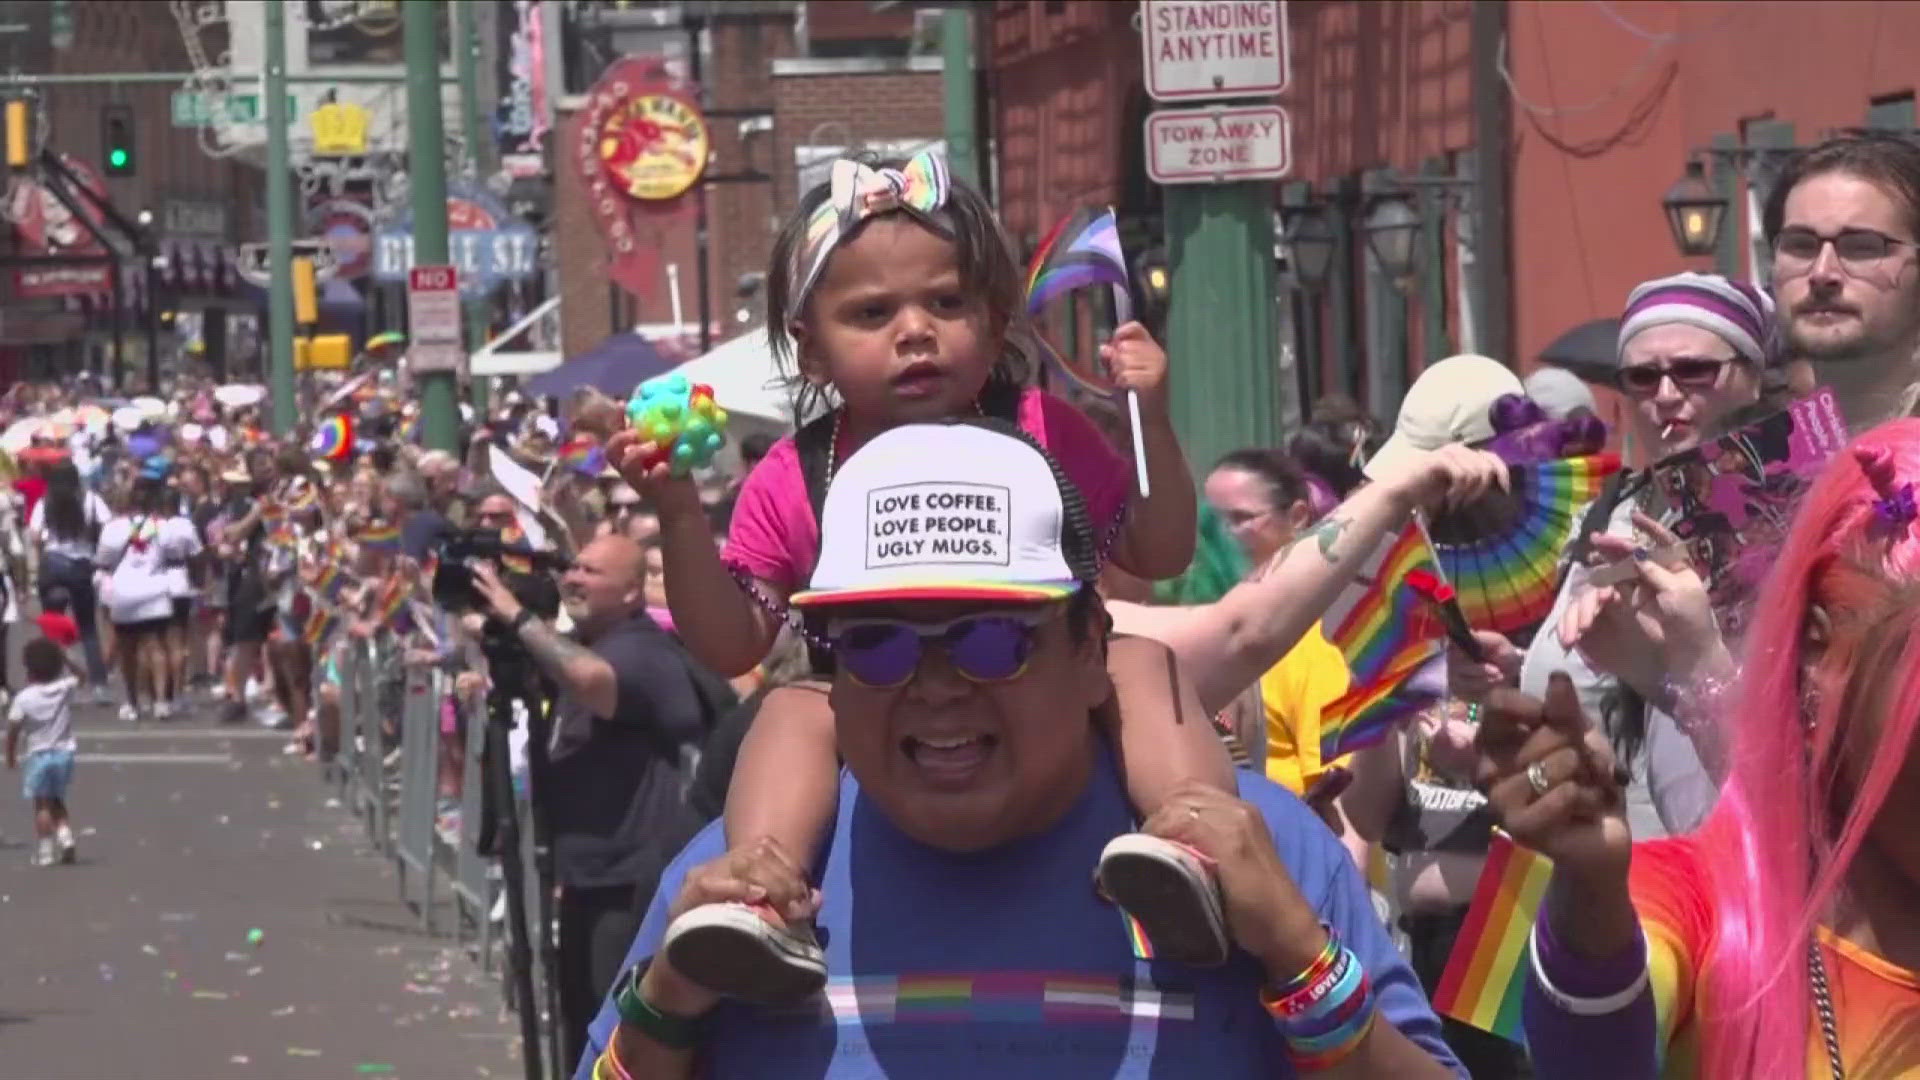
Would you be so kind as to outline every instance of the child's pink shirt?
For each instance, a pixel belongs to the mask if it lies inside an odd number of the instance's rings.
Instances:
[[[745,479],[736,501],[723,557],[728,566],[791,592],[801,588],[810,577],[818,555],[819,533],[794,440],[790,435],[778,441]],[[1080,491],[1099,542],[1124,507],[1131,490],[1133,467],[1079,411],[1065,401],[1037,389],[1026,389],[1017,408],[1018,426],[1038,441]]]

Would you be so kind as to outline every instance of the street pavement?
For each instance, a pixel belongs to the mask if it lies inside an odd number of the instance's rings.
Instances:
[[[33,869],[31,815],[16,772],[5,774],[0,834],[0,1075],[15,1080],[89,1080],[109,1076],[217,1080],[221,1078],[459,1078],[520,1076],[517,1028],[495,981],[445,935],[451,916],[441,911],[441,938],[427,936],[399,898],[392,863],[372,850],[361,827],[314,765],[282,752],[285,735],[251,726],[220,727],[206,706],[185,718],[132,726],[93,706],[76,717],[81,749],[69,803],[79,845],[76,865]]]

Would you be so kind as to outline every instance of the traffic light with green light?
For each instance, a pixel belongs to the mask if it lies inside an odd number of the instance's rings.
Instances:
[[[111,104],[102,107],[102,157],[105,175],[120,177],[132,176],[136,173],[137,155],[134,138],[133,108],[124,104]]]

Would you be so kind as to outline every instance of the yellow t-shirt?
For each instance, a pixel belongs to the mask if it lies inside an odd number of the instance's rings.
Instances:
[[[1319,749],[1321,736],[1320,719],[1322,710],[1347,692],[1350,678],[1341,652],[1327,640],[1317,624],[1259,680],[1266,721],[1266,776],[1299,795],[1323,770]]]

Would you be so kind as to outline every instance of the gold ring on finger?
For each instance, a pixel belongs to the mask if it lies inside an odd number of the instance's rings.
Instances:
[[[1551,786],[1543,761],[1537,761],[1527,767],[1525,775],[1536,798],[1545,795]]]

